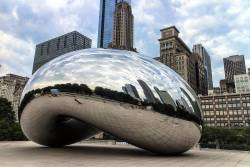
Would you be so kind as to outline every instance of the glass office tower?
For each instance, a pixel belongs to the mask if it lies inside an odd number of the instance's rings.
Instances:
[[[116,4],[122,1],[125,1],[131,4],[131,0],[100,0],[100,5],[99,22],[98,41],[98,48],[108,48],[109,45],[112,41],[113,21],[113,17],[115,10]]]

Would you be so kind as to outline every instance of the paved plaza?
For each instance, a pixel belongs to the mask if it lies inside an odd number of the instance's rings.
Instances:
[[[156,155],[129,145],[96,144],[77,144],[67,147],[57,149],[44,147],[35,144],[31,142],[0,142],[0,167],[71,167],[75,166],[88,167],[131,167],[129,166],[138,167],[203,167],[223,167],[221,166],[230,167],[250,167],[250,152],[230,151],[204,150],[192,150],[180,156],[164,156]]]

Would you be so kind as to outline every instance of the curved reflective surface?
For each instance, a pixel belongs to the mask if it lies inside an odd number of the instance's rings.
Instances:
[[[178,153],[186,151],[194,145],[199,140],[202,121],[200,106],[194,91],[190,87],[178,74],[166,66],[152,59],[136,53],[126,51],[103,49],[87,49],[69,53],[59,57],[44,65],[34,74],[25,87],[22,97],[19,113],[19,117],[22,128],[26,136],[30,139],[40,144],[51,146],[59,146],[73,143],[80,140],[93,136],[101,131],[105,131],[126,141],[137,146],[154,152],[163,153]],[[65,139],[66,134],[69,138]]]

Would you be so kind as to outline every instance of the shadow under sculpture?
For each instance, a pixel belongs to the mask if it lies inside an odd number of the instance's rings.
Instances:
[[[131,144],[155,153],[168,154],[176,154],[185,152],[194,146],[200,140],[203,120],[201,113],[200,105],[194,91],[190,87],[178,74],[166,66],[148,57],[132,52],[118,50],[102,49],[86,49],[65,54],[51,61],[43,66],[34,74],[25,87],[21,100],[19,111],[19,120],[23,131],[27,138],[39,144],[52,147],[58,147],[71,144],[91,137],[103,131],[111,134]]]

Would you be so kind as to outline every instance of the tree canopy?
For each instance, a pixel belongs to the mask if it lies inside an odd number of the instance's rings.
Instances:
[[[16,122],[15,115],[15,114],[12,108],[11,104],[8,100],[4,98],[0,98],[0,141],[11,141],[22,140],[26,140],[21,130],[20,125]]]

